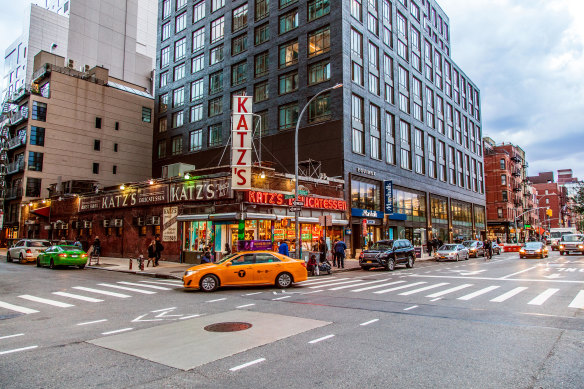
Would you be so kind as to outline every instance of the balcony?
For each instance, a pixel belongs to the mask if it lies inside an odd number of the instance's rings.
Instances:
[[[49,73],[51,69],[51,65],[47,64],[46,64],[33,73],[32,80],[33,84],[43,79],[47,73]]]
[[[513,188],[513,192],[521,192],[521,190],[522,190],[520,186],[514,186]]]
[[[28,108],[18,111],[13,113],[10,118],[10,124],[13,125],[19,124],[21,122],[27,119],[28,119]]]
[[[511,160],[517,163],[522,162],[522,158],[517,155],[513,155],[515,156],[511,157]]]
[[[16,187],[8,188],[6,191],[5,200],[10,200],[22,197],[23,193],[22,187],[18,186],[20,187]]]
[[[14,161],[16,162],[9,163],[7,167],[7,174],[13,174],[21,172],[23,172],[25,167],[25,162],[23,161]]]
[[[520,177],[521,175],[521,171],[518,169],[514,169],[512,173],[513,176],[516,177]]]
[[[10,150],[26,145],[26,136],[25,134],[22,138],[18,136],[11,138],[8,141],[8,149]]]
[[[7,97],[7,101],[12,103],[16,103],[17,102],[27,95],[28,95],[29,91],[28,88],[22,87],[20,87],[20,88]]]

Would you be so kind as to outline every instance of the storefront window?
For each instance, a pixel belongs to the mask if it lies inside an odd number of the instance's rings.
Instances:
[[[472,209],[471,204],[461,202],[452,200],[451,205],[451,209],[453,232],[453,237],[455,241],[460,241],[472,239]]]
[[[407,215],[407,221],[426,222],[426,202],[425,195],[421,193],[417,193],[394,188],[394,212]]]
[[[204,247],[210,247],[214,244],[212,234],[212,222],[206,221],[185,222],[184,241],[184,250],[189,251],[202,251]]]
[[[449,242],[448,217],[448,203],[446,199],[430,197],[431,207],[432,234],[430,238],[433,239],[435,238],[440,240],[443,242]]]
[[[369,182],[353,179],[351,181],[351,207],[355,208],[379,211],[381,207],[380,203],[381,199],[379,182]]]
[[[480,230],[484,230],[485,226],[485,208],[481,206],[475,205],[474,207],[475,227]]]

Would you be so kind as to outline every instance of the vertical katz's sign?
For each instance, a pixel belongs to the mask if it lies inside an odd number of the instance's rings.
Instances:
[[[252,113],[252,97],[248,96],[233,96],[232,133],[232,189],[251,189],[251,184],[252,145],[253,118]]]

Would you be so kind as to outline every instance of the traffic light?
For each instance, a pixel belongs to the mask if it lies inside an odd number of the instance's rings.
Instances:
[[[546,211],[546,215],[551,218],[553,214],[553,213],[552,209],[548,208]]]

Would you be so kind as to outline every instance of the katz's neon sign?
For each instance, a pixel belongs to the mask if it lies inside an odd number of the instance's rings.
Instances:
[[[246,192],[245,196],[248,203],[259,204],[281,206],[293,206],[294,198],[286,199],[284,194],[258,191],[251,190]],[[298,196],[298,200],[303,202],[305,208],[336,210],[344,211],[347,210],[347,206],[346,201],[342,200],[321,198],[302,196]]]

